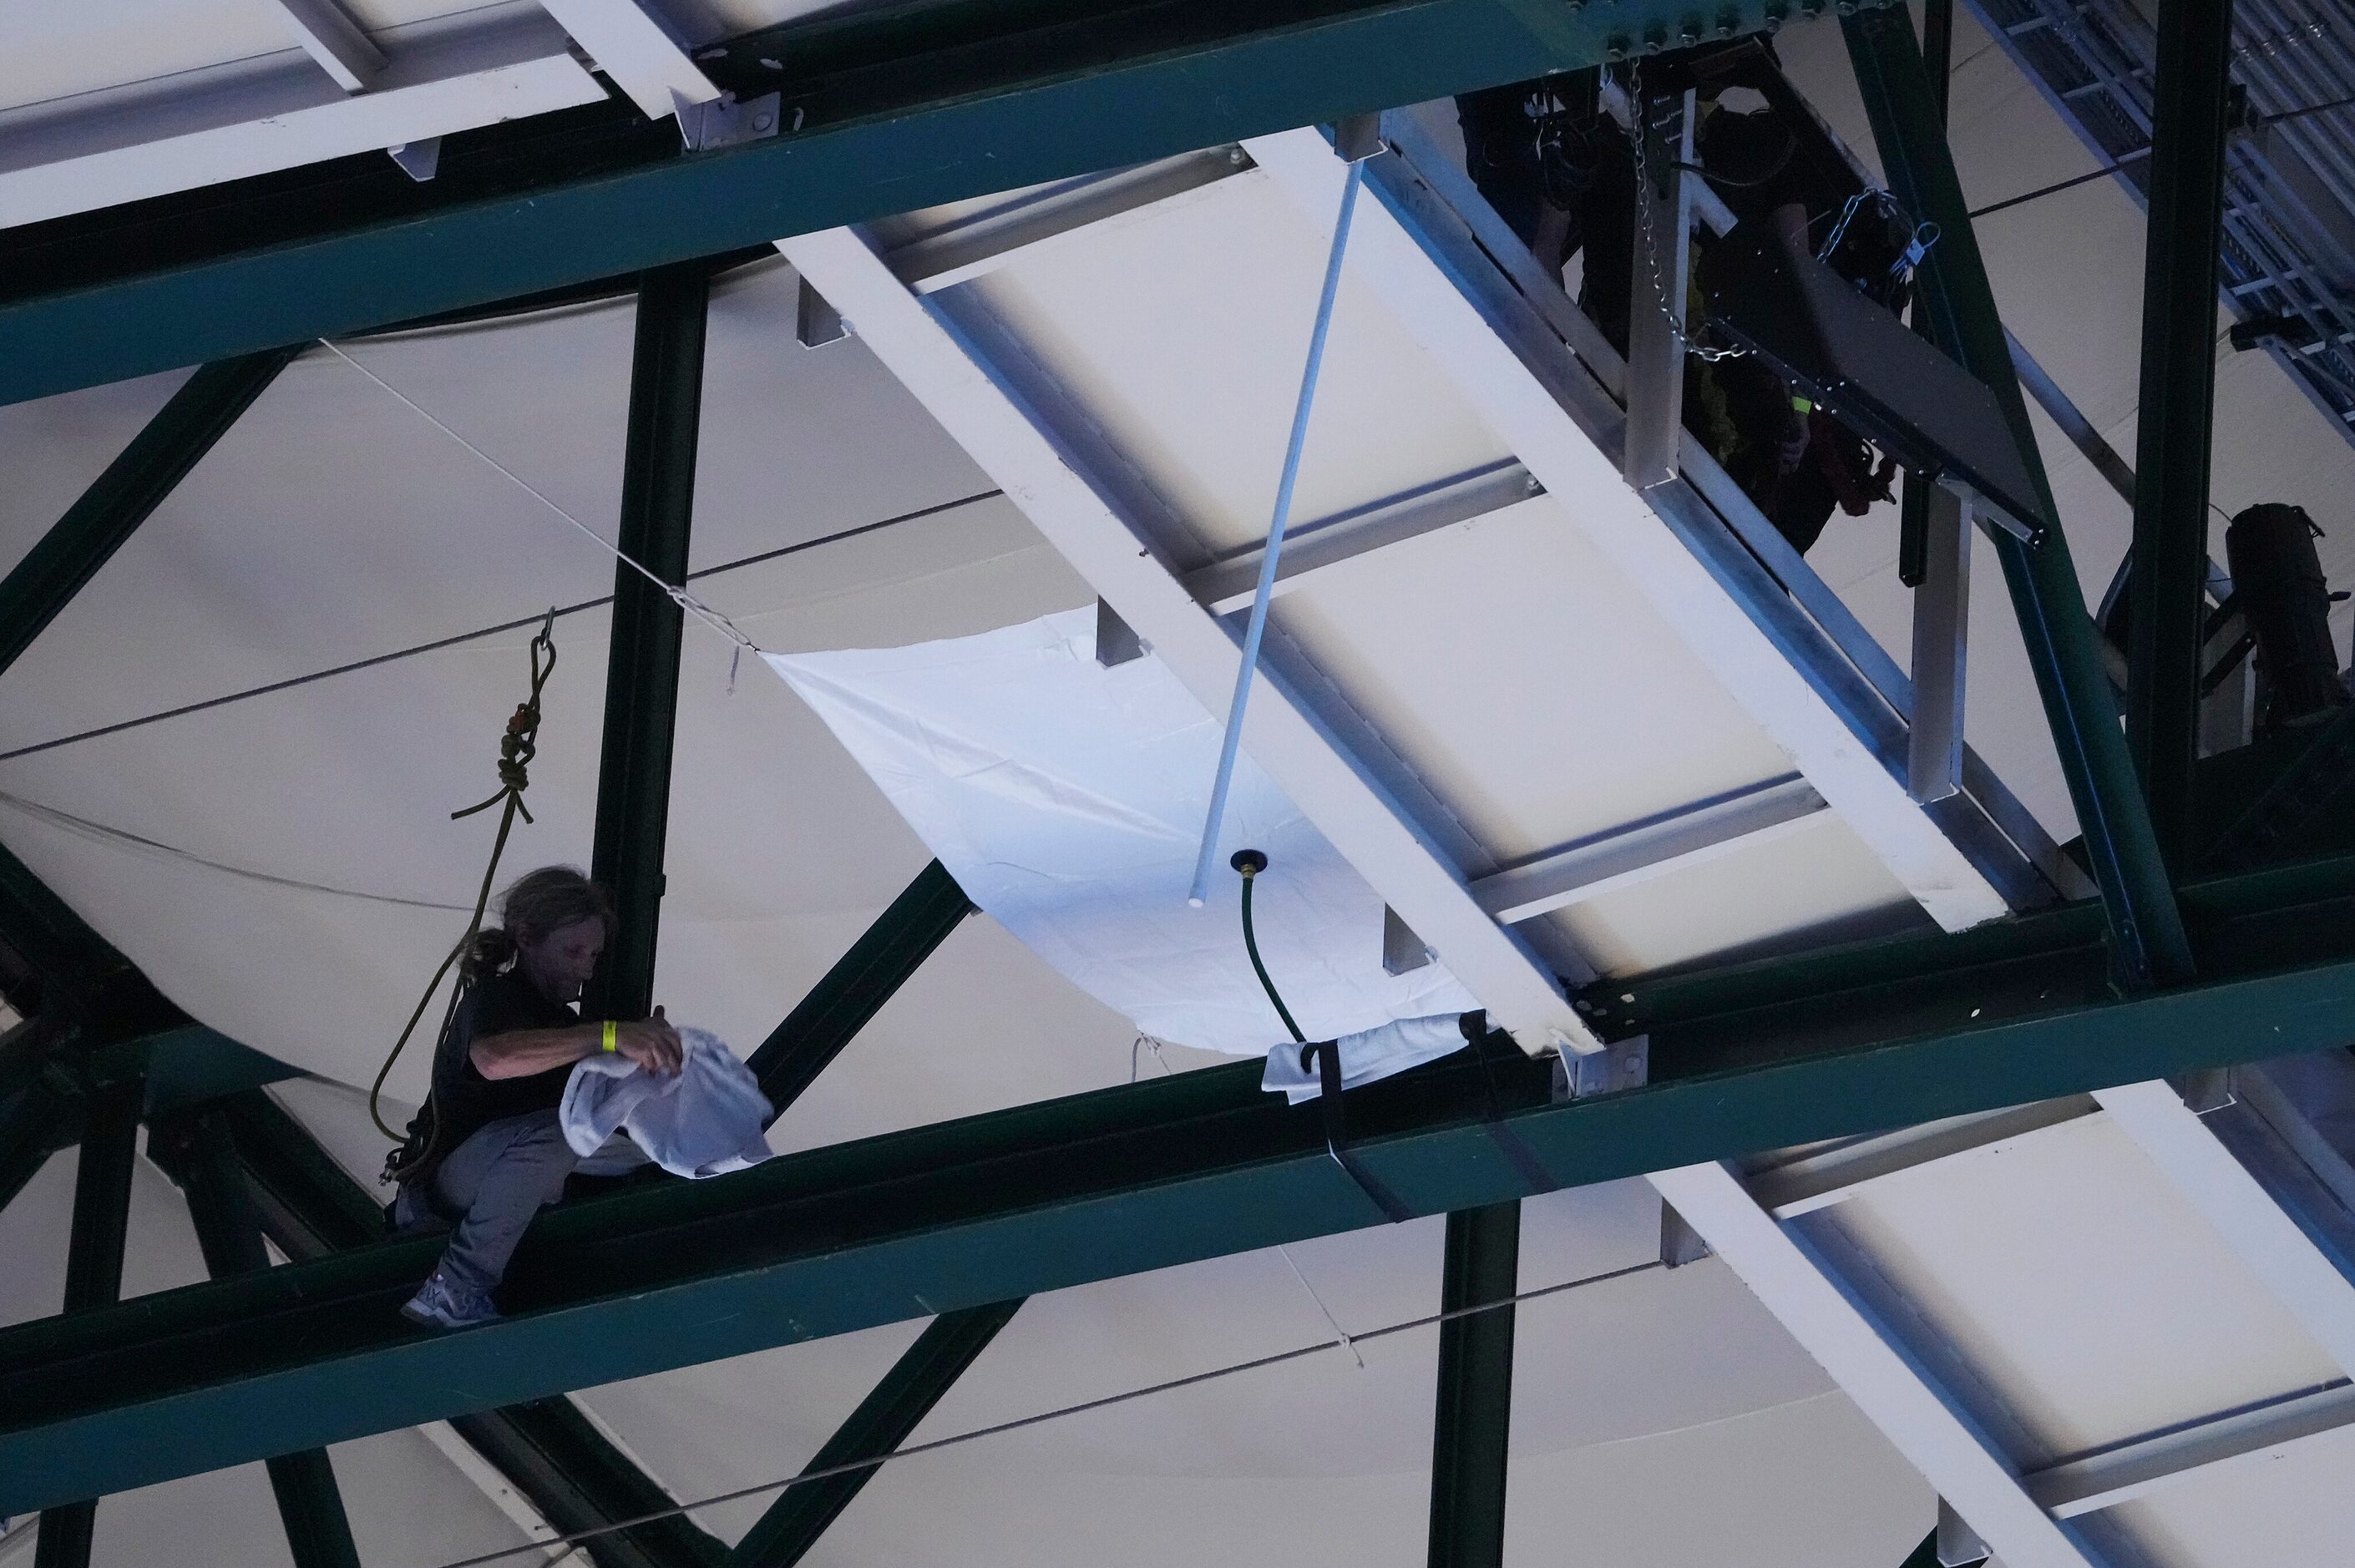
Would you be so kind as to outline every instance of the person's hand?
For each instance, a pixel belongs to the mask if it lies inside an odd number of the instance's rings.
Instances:
[[[671,1075],[679,1070],[684,1054],[681,1040],[658,1006],[647,1021],[618,1022],[615,1033],[615,1052],[656,1075]]]

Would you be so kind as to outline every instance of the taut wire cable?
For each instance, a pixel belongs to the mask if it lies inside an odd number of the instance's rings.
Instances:
[[[730,620],[682,587],[668,582],[583,523],[525,479],[325,338],[317,339],[323,347],[520,489],[623,565],[640,574],[686,612],[736,644],[741,651],[762,652],[758,645]]]
[[[515,1546],[441,1564],[439,1568],[472,1568],[559,1545],[587,1542],[700,1509],[873,1469],[897,1460],[936,1451],[1247,1372],[1262,1370],[1343,1348],[1339,1341],[1323,1340],[1267,1355],[898,1448],[890,1453],[807,1470],[794,1476],[718,1494],[578,1531],[544,1537]],[[1351,1337],[1356,1345],[1667,1267],[1657,1259],[1546,1286],[1490,1301],[1444,1310],[1373,1329]]]

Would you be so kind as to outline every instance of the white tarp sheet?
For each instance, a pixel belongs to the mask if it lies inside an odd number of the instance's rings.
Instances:
[[[1397,1020],[1457,1013],[1478,1003],[1438,962],[1393,977],[1382,966],[1383,902],[1246,755],[1237,765],[1209,901],[1196,909],[1186,899],[1220,738],[1220,724],[1151,654],[1106,669],[1094,661],[1094,611],[1081,609],[976,636],[895,649],[767,656],[770,663],[818,714],[978,906],[1063,975],[1158,1040],[1231,1054],[1261,1055],[1288,1036],[1250,969],[1240,926],[1240,878],[1223,866],[1234,849],[1255,846],[1271,857],[1253,895],[1260,950],[1288,1007],[1311,1040],[1335,1038]]]

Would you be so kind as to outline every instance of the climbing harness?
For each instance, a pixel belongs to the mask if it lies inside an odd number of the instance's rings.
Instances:
[[[1363,175],[1362,162],[1349,162],[1303,376],[1247,629],[1188,900],[1197,908],[1203,905],[1236,759],[1248,698],[1260,652],[1313,404],[1319,378],[1354,211]]]
[[[542,715],[542,693],[558,658],[551,633],[555,609],[551,608],[529,645],[530,692],[508,720],[501,738],[497,772],[501,788],[484,801],[451,813],[453,821],[500,807],[499,822],[466,932],[442,961],[378,1072],[369,1092],[369,1114],[378,1129],[398,1146],[388,1158],[382,1180],[398,1181],[430,1163],[439,1134],[439,1120],[431,1087],[421,1114],[428,1128],[423,1141],[411,1155],[407,1136],[394,1131],[382,1118],[378,1104],[384,1083],[411,1037],[430,1001],[453,966],[471,950],[480,932],[498,865],[517,816],[534,821],[524,800]],[[463,969],[453,988],[436,1041],[444,1037],[471,980]]]
[[[1262,985],[1299,1050],[1302,1070],[1316,1070],[1320,1076],[1319,1110],[1329,1155],[1391,1223],[1401,1223],[1416,1216],[1349,1149],[1343,1104],[1342,1073],[1337,1041],[1308,1042],[1285,1005],[1262,960],[1256,943],[1252,914],[1252,889],[1255,877],[1268,866],[1267,857],[1261,851],[1247,849],[1237,852],[1229,863],[1242,876],[1241,917],[1247,955]]]

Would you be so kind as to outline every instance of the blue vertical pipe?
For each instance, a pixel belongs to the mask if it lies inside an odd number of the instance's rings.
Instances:
[[[1351,162],[1348,171],[1258,582],[1250,616],[1188,902],[1196,907],[1204,903],[1241,732],[1250,691],[1261,649],[1270,603],[1335,303],[1344,255],[1362,176],[1362,163]]]

